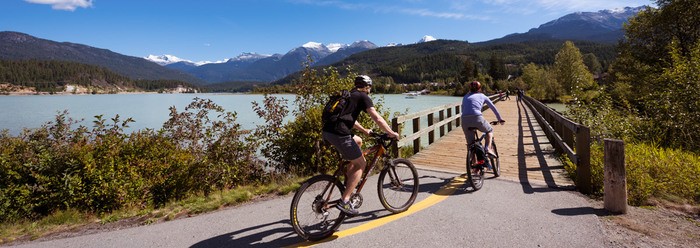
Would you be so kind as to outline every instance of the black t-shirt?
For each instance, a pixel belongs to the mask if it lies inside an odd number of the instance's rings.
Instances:
[[[348,109],[343,113],[349,113],[338,119],[341,119],[335,123],[331,122],[326,122],[323,127],[323,131],[330,132],[339,135],[351,135],[352,133],[351,129],[353,128],[354,124],[358,117],[361,112],[366,112],[367,108],[373,107],[373,103],[370,97],[364,92],[358,91],[354,88],[350,93],[350,99],[349,104],[347,107]]]

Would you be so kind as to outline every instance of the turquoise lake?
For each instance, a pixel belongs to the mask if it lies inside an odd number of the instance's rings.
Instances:
[[[95,115],[102,115],[106,120],[118,114],[121,120],[131,117],[135,120],[126,131],[131,131],[148,128],[159,129],[169,117],[169,107],[175,106],[180,113],[196,97],[209,99],[221,106],[227,111],[236,112],[238,116],[237,120],[244,129],[251,129],[263,121],[252,110],[252,101],[262,102],[264,95],[242,94],[219,94],[210,93],[206,94],[121,94],[99,95],[41,95],[19,96],[0,96],[0,130],[7,129],[13,135],[17,135],[25,128],[37,128],[49,121],[53,120],[57,113],[67,110],[70,117],[76,120],[84,120],[78,124],[91,127]],[[400,94],[370,94],[376,103],[382,99],[386,108],[392,112],[410,113],[442,105],[461,101],[461,97],[423,95],[409,100]],[[289,100],[290,108],[294,108],[295,95],[277,95]]]

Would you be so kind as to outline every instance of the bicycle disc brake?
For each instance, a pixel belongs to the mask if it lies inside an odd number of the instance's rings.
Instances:
[[[324,199],[323,199],[321,195],[317,195],[319,196],[316,196],[314,201],[312,202],[311,207],[314,212],[318,214],[322,214],[326,215],[327,214],[325,210],[323,209],[326,203]]]
[[[349,199],[350,204],[352,204],[355,209],[358,209],[362,204],[363,203],[363,199],[362,195],[358,193],[355,193],[351,195],[350,200]]]

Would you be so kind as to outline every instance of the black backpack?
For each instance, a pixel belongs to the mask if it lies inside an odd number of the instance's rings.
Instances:
[[[328,102],[325,104],[322,115],[322,120],[324,123],[331,122],[336,122],[343,116],[348,114],[347,111],[350,100],[350,92],[347,90],[343,90],[335,94],[330,96]]]

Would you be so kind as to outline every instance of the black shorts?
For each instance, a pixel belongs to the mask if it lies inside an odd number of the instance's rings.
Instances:
[[[339,135],[324,131],[322,134],[323,139],[327,141],[333,145],[338,151],[341,155],[343,159],[348,160],[353,160],[358,158],[362,156],[362,152],[360,147],[354,140],[352,135]]]

